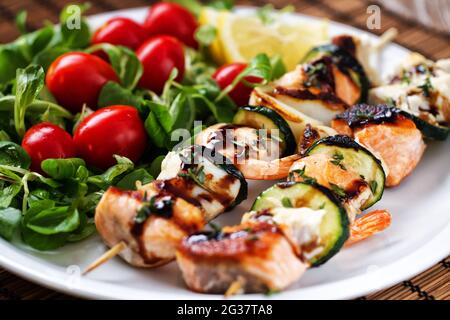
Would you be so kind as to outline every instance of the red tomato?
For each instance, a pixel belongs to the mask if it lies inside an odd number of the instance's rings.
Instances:
[[[140,86],[151,90],[157,93],[161,93],[165,83],[168,79],[172,70],[176,67],[178,71],[177,82],[183,79],[185,68],[185,64],[184,49],[181,43],[177,39],[170,36],[157,36],[147,40],[136,52],[136,55],[143,65],[144,71],[139,83]]]
[[[129,106],[119,105],[115,105],[98,110],[83,120],[77,128],[74,135],[74,140],[79,156],[83,158],[88,164],[101,169],[105,169],[115,164],[116,162],[113,155],[125,156],[134,162],[138,162],[144,152],[147,142],[147,135],[142,121],[136,108]]]
[[[26,133],[22,141],[22,146],[29,155],[32,161],[31,168],[33,171],[43,173],[41,169],[41,162],[46,159],[65,158],[71,158],[76,156],[76,150],[75,145],[70,134],[61,128],[51,123],[41,123],[31,127]]]
[[[136,49],[146,40],[147,36],[145,29],[141,25],[130,19],[122,17],[117,17],[109,20],[97,30],[93,35],[92,40],[92,44],[109,43],[115,45],[120,45],[128,47],[132,49]]]
[[[81,111],[82,107],[85,103],[92,108],[96,107],[99,94],[104,84],[109,81],[120,82],[114,70],[107,62],[96,56],[80,52],[73,52],[62,55],[53,62],[47,72],[46,79],[46,84],[48,88],[60,104],[69,110],[74,113]]]
[[[144,25],[148,35],[151,36],[164,34],[173,36],[188,46],[195,48],[199,47],[194,37],[195,32],[198,26],[196,19],[187,9],[175,3],[158,3],[151,6],[148,12]]]
[[[221,66],[212,76],[222,90],[232,83],[237,76],[248,66],[244,63],[232,63]],[[241,82],[236,85],[232,91],[228,94],[233,101],[239,106],[242,106],[248,104],[251,92],[252,92],[252,87],[246,85],[245,83]],[[243,79],[250,83],[260,83],[263,79],[253,76],[248,76]]]

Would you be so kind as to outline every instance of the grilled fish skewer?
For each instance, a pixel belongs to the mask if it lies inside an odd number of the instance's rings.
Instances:
[[[164,165],[160,177],[166,178],[156,180],[136,191],[125,191],[115,188],[111,188],[106,191],[97,207],[95,218],[97,228],[104,241],[109,247],[113,247],[119,243],[126,242],[126,247],[118,254],[132,265],[140,267],[156,267],[174,260],[176,248],[183,238],[192,233],[201,230],[207,222],[245,199],[247,192],[247,184],[239,171],[222,156],[217,158],[223,162],[215,164],[214,159],[214,153],[204,148],[194,146],[177,153],[171,153],[168,159],[170,166]]]
[[[227,296],[239,293],[255,293],[282,290],[298,280],[311,265],[310,260],[320,248],[322,222],[326,213],[322,210],[317,211],[306,208],[273,208],[257,212],[253,211],[245,214],[240,225],[232,227],[226,227],[220,232],[205,232],[192,235],[184,240],[177,252],[177,261],[187,285],[191,290],[198,292],[223,293]],[[377,210],[357,219],[350,228],[352,233],[345,245],[350,245],[363,240],[388,227],[390,223],[390,215],[387,211]]]
[[[237,226],[223,228],[220,232],[193,234],[184,240],[177,251],[177,260],[186,283],[192,290],[201,292],[224,293],[239,278],[244,292],[264,292],[268,290],[282,290],[297,280],[309,266],[321,264],[334,255],[342,246],[348,236],[348,217],[337,200],[324,188],[303,183],[287,183],[278,184],[261,193],[253,205],[254,211],[245,214],[241,224]],[[289,208],[282,207],[279,196],[284,194],[293,207]]]

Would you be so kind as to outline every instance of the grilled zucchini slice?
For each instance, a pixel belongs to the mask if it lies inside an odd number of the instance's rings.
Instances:
[[[348,169],[358,173],[363,180],[371,187],[372,195],[361,208],[362,211],[370,207],[380,200],[383,194],[386,176],[380,160],[375,157],[371,152],[356,142],[350,137],[342,135],[336,135],[321,139],[312,145],[306,152],[306,156],[316,154],[325,154],[330,157],[330,159],[339,154],[339,164]]]
[[[308,262],[313,266],[318,266],[324,263],[337,253],[341,248],[349,236],[349,222],[347,214],[336,197],[327,189],[320,186],[301,182],[285,182],[279,183],[264,191],[257,197],[252,207],[252,211],[261,211],[267,209],[283,207],[287,206],[297,208],[306,207],[316,211],[322,209],[326,212],[320,225],[320,240],[317,247],[322,249],[318,249],[316,254],[308,257]]]
[[[294,135],[287,122],[275,111],[263,106],[245,106],[240,108],[235,115],[233,121],[234,124],[246,126],[258,129],[267,129],[270,135],[270,130],[277,129],[279,130],[280,148],[282,155],[285,156],[295,153],[296,147],[296,141]]]
[[[450,127],[432,124],[418,117],[411,113],[410,113],[403,110],[399,113],[406,117],[411,119],[415,124],[417,128],[421,131],[424,136],[430,139],[441,141],[446,140],[450,132]]]

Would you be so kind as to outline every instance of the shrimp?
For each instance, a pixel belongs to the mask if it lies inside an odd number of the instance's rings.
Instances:
[[[356,243],[366,239],[384,230],[390,226],[391,222],[391,214],[387,210],[383,209],[384,210],[376,210],[369,213],[357,219],[351,224],[350,229],[350,238],[346,241],[345,246],[350,246]]]
[[[242,173],[246,179],[257,180],[274,180],[286,178],[293,163],[302,157],[298,154],[296,154],[280,158],[279,141],[276,139],[272,139],[270,135],[263,137],[258,133],[258,129],[242,126],[226,124],[216,124],[202,131],[196,138],[196,143],[210,148],[220,153],[233,162],[233,163]]]
[[[271,161],[267,161],[255,159],[249,159],[241,163],[235,163],[236,167],[241,171],[246,179],[257,180],[277,180],[282,179],[287,177],[289,173],[291,167],[295,162],[301,158],[301,155],[296,154],[279,159],[276,159]]]

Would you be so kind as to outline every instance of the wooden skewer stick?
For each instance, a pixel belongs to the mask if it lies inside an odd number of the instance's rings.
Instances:
[[[83,273],[83,275],[85,275],[103,264],[111,259],[117,255],[126,248],[126,244],[123,240],[115,245],[95,261],[88,266]]]
[[[232,282],[231,284],[227,290],[224,295],[226,297],[230,297],[238,294],[243,293],[243,280],[240,276],[236,281]]]
[[[398,29],[392,27],[382,34],[378,42],[374,46],[377,51],[378,51],[384,48],[387,44],[391,42],[397,37],[398,33]]]

